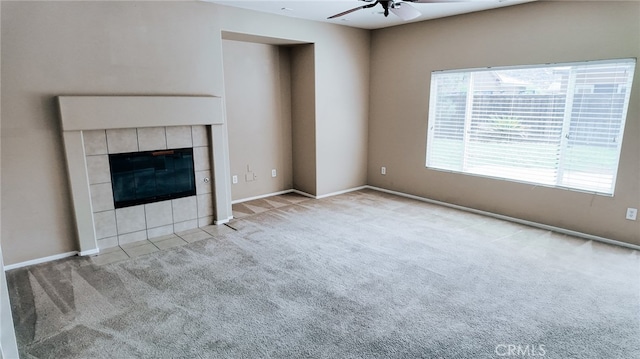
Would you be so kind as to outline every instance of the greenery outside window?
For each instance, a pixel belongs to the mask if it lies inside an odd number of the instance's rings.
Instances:
[[[613,196],[626,117],[636,59],[619,59],[614,60],[530,66],[432,72],[427,147],[426,166],[430,168],[586,191]]]

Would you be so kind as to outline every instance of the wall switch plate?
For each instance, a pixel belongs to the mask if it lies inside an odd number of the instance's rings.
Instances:
[[[272,177],[276,177],[277,176],[277,172],[276,169],[272,169],[271,174]]]
[[[627,220],[634,220],[634,222],[637,218],[637,213],[638,209],[634,208],[627,208],[626,217]]]
[[[238,177],[237,175],[233,175],[232,178],[232,182],[233,184],[237,184],[238,182]]]
[[[255,174],[254,172],[250,172],[245,175],[245,180],[248,182],[254,181],[256,178]]]
[[[386,175],[386,167],[382,166],[384,167],[381,167],[381,173],[382,175]]]

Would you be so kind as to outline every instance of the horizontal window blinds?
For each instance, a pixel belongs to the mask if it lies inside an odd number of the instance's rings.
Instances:
[[[432,72],[426,167],[582,190],[613,195],[625,121],[636,59],[535,66],[523,68],[494,68],[460,71]]]

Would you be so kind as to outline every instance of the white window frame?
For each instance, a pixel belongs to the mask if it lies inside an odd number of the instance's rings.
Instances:
[[[485,68],[436,71],[432,72],[431,83],[427,139],[426,165],[428,169],[504,180],[591,193],[602,195],[613,196],[615,190],[623,137],[632,84],[636,62],[634,58],[608,60],[522,66],[512,66]],[[574,75],[570,75],[567,86],[564,115],[560,141],[560,158],[557,163],[555,183],[546,183],[528,179],[505,177],[498,175],[472,172],[467,170],[467,159],[470,154],[467,149],[469,145],[472,107],[474,94],[473,90],[468,90],[465,108],[464,131],[461,145],[462,151],[461,169],[445,168],[433,165],[431,160],[432,146],[434,139],[436,121],[437,83],[433,78],[441,74],[469,73],[468,89],[474,89],[474,74],[486,71],[513,70],[538,68],[567,67],[590,65],[604,65],[618,63],[633,63],[629,80],[622,86],[621,84],[616,92],[620,94],[623,88],[627,90],[623,106],[620,126],[619,137],[616,141],[617,147],[617,153],[610,190],[606,190],[569,185],[563,182],[562,172],[565,168],[563,161],[567,156],[569,126],[571,122],[574,96],[580,94],[579,90],[583,90],[589,88],[593,91],[594,85],[584,84],[576,84]]]

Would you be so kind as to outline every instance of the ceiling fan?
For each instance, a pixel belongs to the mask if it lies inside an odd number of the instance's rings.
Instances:
[[[351,9],[334,15],[327,18],[330,19],[337,18],[362,9],[372,8],[379,4],[381,5],[384,11],[384,16],[387,17],[390,11],[391,12],[399,17],[403,20],[406,21],[414,19],[420,16],[421,12],[417,9],[408,3],[436,3],[459,2],[470,1],[468,0],[359,0],[368,4]]]

